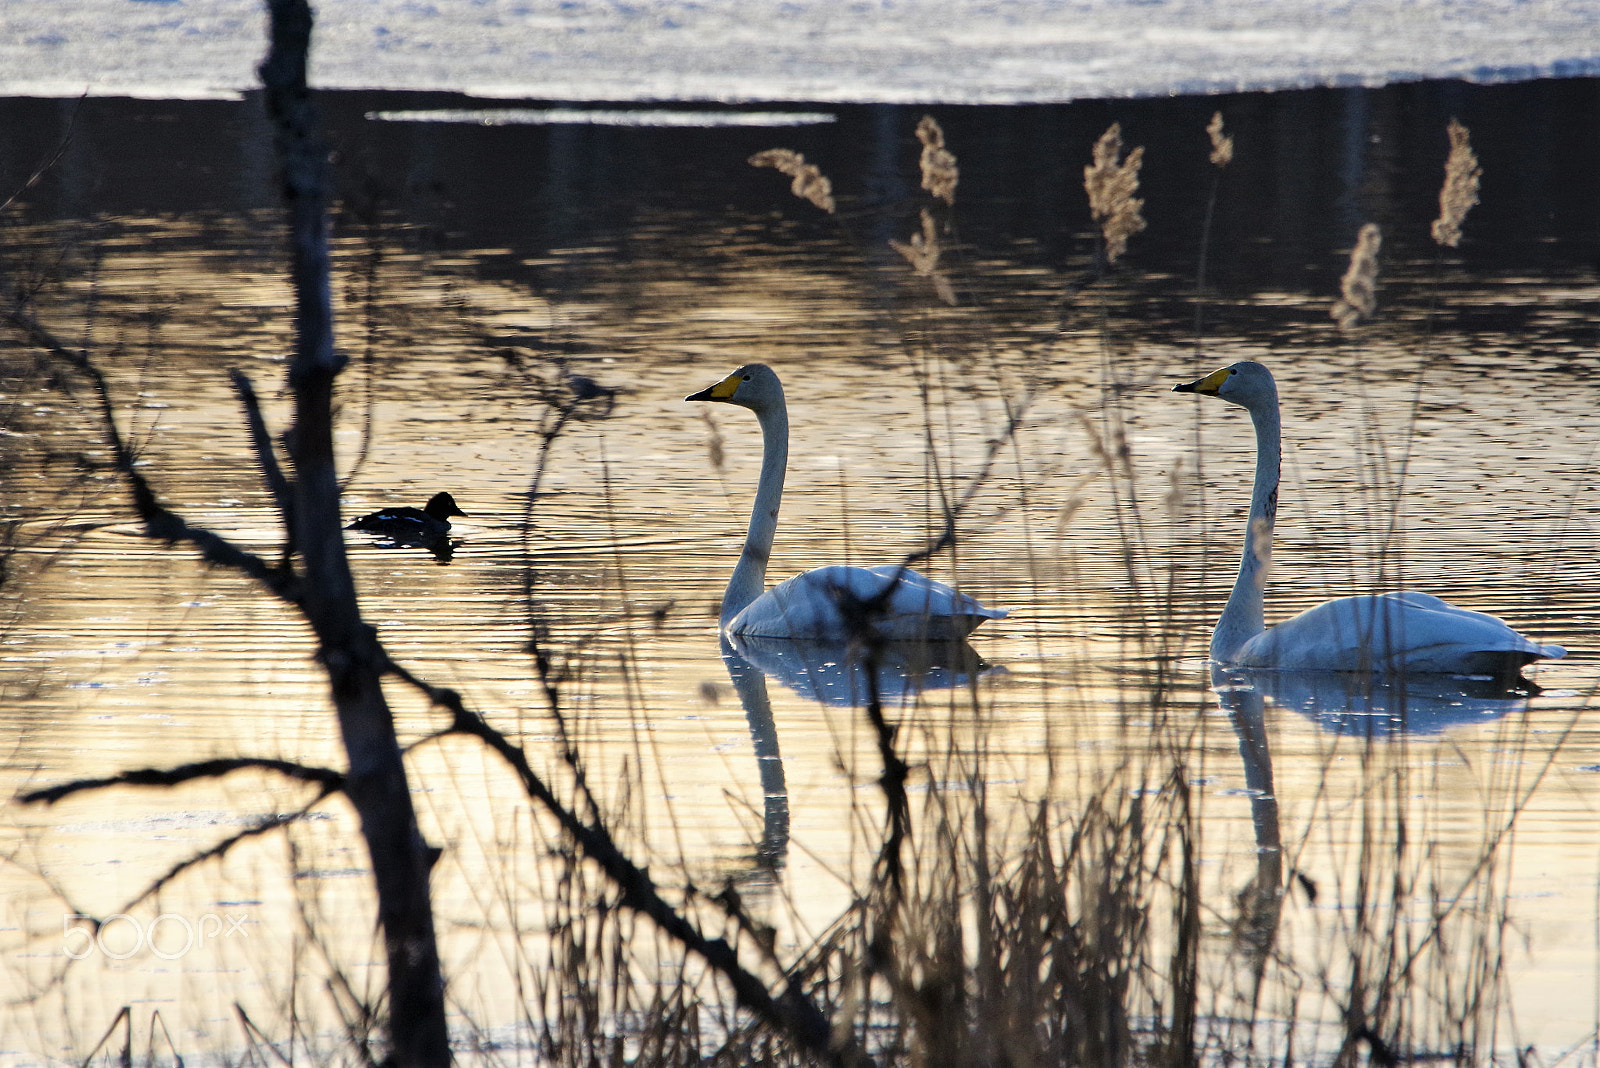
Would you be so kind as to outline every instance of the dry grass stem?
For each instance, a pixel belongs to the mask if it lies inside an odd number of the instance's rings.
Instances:
[[[1375,315],[1376,307],[1377,258],[1381,243],[1381,230],[1376,224],[1366,223],[1360,230],[1356,246],[1352,251],[1349,266],[1342,280],[1342,299],[1336,301],[1330,310],[1330,315],[1344,331]]]
[[[1453,117],[1447,127],[1451,147],[1447,161],[1445,181],[1440,192],[1440,216],[1432,223],[1432,237],[1442,246],[1457,247],[1461,237],[1461,226],[1468,211],[1479,202],[1478,192],[1482,170],[1470,146],[1468,129]]]
[[[1220,168],[1227,166],[1233,158],[1233,138],[1223,132],[1224,124],[1221,112],[1217,111],[1213,115],[1206,128],[1212,147],[1209,159],[1212,164]]]
[[[912,235],[908,243],[890,239],[889,244],[904,257],[913,268],[916,274],[927,278],[931,281],[938,296],[947,305],[956,306],[958,301],[952,285],[947,277],[936,269],[942,251],[938,243],[937,228],[932,215],[926,208],[921,213],[921,233]]]
[[[924,115],[916,128],[916,135],[923,145],[920,161],[922,176],[922,188],[928,191],[933,197],[953,206],[959,174],[956,158],[945,146],[945,139],[940,125],[930,116]]]
[[[1139,213],[1144,201],[1134,196],[1138,189],[1138,174],[1142,163],[1143,147],[1135,147],[1122,159],[1123,146],[1119,123],[1115,123],[1097,142],[1093,151],[1093,163],[1085,168],[1085,188],[1089,196],[1092,218],[1101,225],[1106,247],[1106,262],[1113,263],[1125,252],[1128,238],[1146,228],[1146,222]]]
[[[818,167],[805,161],[803,155],[790,149],[774,148],[755,153],[747,160],[752,166],[773,168],[792,178],[791,190],[796,196],[806,200],[828,213],[834,213],[836,206],[829,179],[823,175]]]

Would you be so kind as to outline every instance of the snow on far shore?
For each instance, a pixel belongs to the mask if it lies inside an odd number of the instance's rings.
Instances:
[[[1333,0],[741,0],[321,0],[312,75],[320,87],[453,90],[487,98],[612,101],[751,101],[1012,103],[1459,78],[1483,82],[1600,74],[1600,4],[1592,0]],[[0,96],[119,95],[172,98],[231,96],[254,87],[265,38],[263,6],[256,0],[15,0],[0,4]]]

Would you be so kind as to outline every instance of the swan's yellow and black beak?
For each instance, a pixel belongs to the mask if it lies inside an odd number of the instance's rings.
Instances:
[[[1172,391],[1195,393],[1212,396],[1216,396],[1222,384],[1230,375],[1234,373],[1231,367],[1223,367],[1193,382],[1175,385]]]
[[[721,401],[726,402],[732,400],[739,385],[746,377],[741,368],[714,385],[708,388],[685,397],[686,401]]]

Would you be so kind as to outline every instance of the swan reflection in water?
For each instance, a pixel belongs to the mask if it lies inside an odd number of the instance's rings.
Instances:
[[[1272,701],[1277,706],[1294,710],[1329,732],[1372,738],[1403,734],[1437,734],[1449,727],[1494,720],[1526,707],[1527,699],[1538,691],[1538,687],[1520,678],[1508,684],[1492,678],[1429,674],[1417,674],[1393,678],[1362,673],[1311,671],[1255,671],[1243,669],[1213,669],[1224,673],[1233,685],[1244,685]]]
[[[735,650],[725,634],[721,640],[721,655],[733,687],[745,712],[757,761],[758,773],[763,795],[763,831],[756,853],[758,866],[769,869],[781,867],[786,854],[789,836],[789,814],[787,788],[777,734],[764,673]]]
[[[1254,1005],[1274,945],[1284,900],[1285,881],[1278,801],[1274,785],[1270,750],[1265,725],[1265,704],[1262,691],[1239,677],[1247,673],[1212,665],[1212,687],[1237,736],[1250,802],[1255,841],[1256,870],[1251,880],[1235,896],[1240,912],[1234,928],[1236,941],[1246,958],[1251,987],[1247,1002]]]
[[[923,692],[965,686],[974,678],[1004,670],[986,661],[965,641],[892,641],[876,643],[870,656],[865,645],[845,640],[794,640],[732,635],[733,648],[743,658],[806,699],[833,706],[865,708],[874,697],[885,707],[902,707],[914,702]]]
[[[1243,972],[1253,987],[1251,999],[1259,992],[1281,917],[1286,886],[1278,801],[1265,722],[1266,703],[1295,710],[1328,731],[1374,739],[1393,735],[1438,733],[1451,726],[1496,719],[1523,707],[1537,687],[1524,681],[1510,687],[1494,680],[1442,675],[1413,675],[1400,680],[1363,673],[1250,670],[1212,665],[1211,685],[1237,736],[1254,829],[1256,869],[1250,881],[1235,895],[1240,909],[1234,935],[1250,966]],[[1304,883],[1310,894],[1315,884]]]
[[[806,699],[833,706],[865,707],[875,695],[882,706],[903,707],[926,691],[964,686],[977,675],[998,671],[963,641],[880,642],[870,658],[862,645],[846,641],[776,639],[723,634],[720,654],[747,718],[764,799],[763,831],[756,855],[761,866],[772,869],[782,865],[789,838],[789,810],[785,775],[767,685],[769,675]]]

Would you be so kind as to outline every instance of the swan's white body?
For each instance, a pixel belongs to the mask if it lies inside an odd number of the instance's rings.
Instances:
[[[1498,675],[1537,659],[1564,656],[1561,647],[1538,644],[1518,634],[1496,616],[1457,607],[1429,594],[1410,590],[1376,595],[1345,597],[1325,602],[1247,640],[1228,660],[1234,666],[1272,668],[1293,666],[1300,669]]]
[[[863,614],[879,637],[887,640],[962,639],[986,619],[1003,618],[1005,611],[986,608],[977,601],[915,571],[893,565],[859,566],[829,565],[801,573],[764,592],[723,624],[728,633],[754,637],[809,638],[841,637],[849,633],[842,609],[850,605],[872,606]]]
[[[1511,676],[1532,660],[1563,657],[1565,649],[1528,640],[1494,616],[1454,606],[1434,596],[1413,592],[1347,597],[1328,601],[1269,629],[1265,629],[1263,587],[1270,550],[1281,468],[1281,429],[1277,391],[1271,373],[1261,364],[1244,360],[1174,389],[1218,397],[1249,410],[1257,436],[1257,464],[1242,561],[1235,585],[1213,633],[1210,651],[1212,660],[1229,666],[1282,669]]]
[[[972,598],[908,568],[891,565],[868,567],[833,565],[806,571],[766,591],[765,572],[775,534],[787,463],[788,417],[782,386],[777,374],[764,364],[748,364],[715,385],[687,398],[736,404],[754,411],[763,432],[763,461],[745,545],[723,598],[719,621],[724,632],[755,637],[818,639],[849,637],[863,623],[885,640],[946,640],[964,637],[987,619],[1004,618],[1006,611],[987,608]]]

